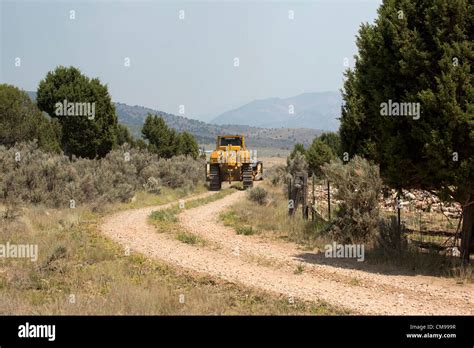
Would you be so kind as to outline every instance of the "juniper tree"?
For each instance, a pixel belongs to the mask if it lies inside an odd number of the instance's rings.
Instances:
[[[60,66],[48,73],[44,79],[40,81],[37,93],[37,104],[39,108],[53,118],[58,119],[62,129],[61,141],[64,152],[68,155],[74,155],[87,158],[103,157],[112,149],[116,142],[117,118],[113,104],[106,85],[103,85],[98,78],[91,79],[84,75],[77,68]],[[81,106],[82,112],[82,106],[93,107],[94,113],[93,117],[77,112],[77,105]],[[66,111],[58,106],[66,104]]]
[[[301,154],[306,155],[306,150],[303,144],[299,143],[296,143],[291,153],[290,154],[290,158],[293,159],[295,157],[296,153],[300,153]]]
[[[330,147],[320,139],[316,138],[313,142],[309,148],[306,153],[306,157],[308,162],[309,171],[310,175],[315,175],[319,177],[322,174],[321,167],[323,164],[330,162],[331,159],[335,158],[335,155]]]
[[[0,145],[4,145],[11,148],[16,143],[36,139],[39,145],[43,150],[51,152],[60,152],[60,134],[61,130],[57,121],[49,118],[41,113],[41,112],[30,98],[27,93],[14,86],[5,84],[0,84]]]
[[[357,42],[358,52],[354,69],[347,71],[343,94],[344,104],[342,112],[340,131],[343,150],[352,155],[361,154],[379,163],[382,176],[386,183],[396,188],[418,188],[437,192],[442,198],[458,201],[463,205],[462,254],[464,259],[468,261],[470,246],[474,239],[474,92],[472,68],[474,59],[474,6],[470,0],[416,0],[385,0],[378,10],[378,16],[374,24],[363,24],[358,32]],[[381,116],[381,105],[389,101],[400,103],[419,103],[421,110],[420,119],[410,116]]]
[[[187,132],[186,131],[180,134],[176,132],[176,130],[168,126],[162,117],[156,115],[148,114],[145,121],[142,131],[143,137],[149,141],[149,150],[156,153],[161,157],[168,158],[178,155],[188,155],[194,158],[197,158],[199,154],[199,148],[194,136]]]
[[[177,154],[180,155],[180,154],[190,156],[196,160],[199,155],[199,146],[196,141],[193,135],[185,131],[183,131],[178,137]]]
[[[335,132],[325,132],[319,136],[318,139],[322,141],[325,144],[330,147],[332,152],[335,156],[340,157],[342,156],[341,147],[341,142],[340,138],[339,133]]]

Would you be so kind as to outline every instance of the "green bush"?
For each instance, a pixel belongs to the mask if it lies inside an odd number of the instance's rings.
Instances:
[[[0,145],[11,146],[18,142],[27,141],[35,139],[38,141],[39,147],[48,152],[55,152],[59,153],[61,149],[60,144],[61,128],[58,121],[43,115],[36,105],[30,98],[27,93],[14,86],[5,84],[0,84]]]
[[[298,172],[308,172],[308,163],[305,155],[299,152],[295,152],[294,157],[288,157],[287,160],[287,172],[292,175],[294,175]]]
[[[255,234],[255,230],[250,226],[240,226],[236,228],[236,233],[239,235],[251,235]]]
[[[249,200],[256,202],[261,205],[265,204],[267,201],[268,193],[264,188],[258,187],[257,187],[250,189],[248,192],[248,196]]]
[[[381,219],[379,223],[379,232],[377,242],[377,246],[383,250],[385,255],[392,255],[394,254],[401,255],[401,253],[407,249],[408,245],[405,233],[403,226],[398,226],[397,218],[392,216],[389,220]]]
[[[184,231],[182,231],[177,234],[176,238],[180,241],[187,244],[194,245],[200,245],[202,246],[206,245],[206,241],[197,235]]]
[[[177,133],[175,129],[168,126],[164,119],[160,116],[151,114],[148,114],[142,129],[142,136],[149,141],[148,149],[152,152],[156,153],[165,158],[170,158],[177,155],[184,155],[197,159],[199,155],[199,146],[194,136],[188,132]]]
[[[321,169],[336,190],[334,197],[337,200],[341,201],[334,220],[332,222],[330,232],[337,241],[343,243],[357,243],[374,242],[379,224],[379,214],[378,199],[381,191],[382,183],[379,174],[379,167],[371,164],[361,157],[355,156],[348,164],[344,165],[340,160],[336,160],[324,165]]]
[[[46,153],[39,149],[36,142],[18,144],[10,148],[0,145],[0,202],[5,203],[9,202],[41,204],[52,207],[69,207],[72,199],[76,206],[88,203],[98,206],[111,202],[128,202],[138,190],[145,190],[159,194],[161,186],[165,186],[173,188],[182,187],[190,189],[203,182],[203,162],[184,156],[179,156],[168,159],[160,159],[156,154],[152,154],[145,150],[124,145],[117,149],[110,152],[102,159],[69,158],[65,155]]]
[[[308,166],[310,175],[314,174],[318,177],[320,177],[322,173],[321,168],[325,163],[329,163],[331,159],[336,158],[330,147],[320,139],[316,138],[308,149],[306,154],[306,158],[308,162]]]
[[[162,221],[177,222],[177,218],[176,215],[179,211],[176,209],[163,209],[152,212],[150,216],[151,220]]]
[[[270,181],[273,186],[277,186],[281,184],[286,182],[288,178],[286,177],[288,176],[287,169],[285,166],[281,165],[270,168],[271,169],[267,169],[266,176],[269,177]]]

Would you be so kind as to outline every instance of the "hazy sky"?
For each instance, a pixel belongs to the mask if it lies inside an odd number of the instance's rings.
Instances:
[[[353,65],[352,56],[356,53],[355,36],[361,23],[374,21],[380,0],[253,1],[1,1],[0,81],[16,85],[26,90],[36,90],[39,82],[47,72],[59,65],[76,66],[89,77],[99,77],[102,82],[107,84],[113,100],[133,105],[142,105],[178,115],[180,104],[185,106],[185,116],[193,118],[205,118],[257,99],[272,97],[290,97],[301,93],[341,89],[344,57]],[[15,67],[16,57],[21,58],[21,66]],[[130,67],[124,66],[127,57],[130,61]],[[184,19],[179,18],[180,10],[184,11]],[[75,12],[75,19],[71,19],[71,10]],[[240,66],[234,67],[236,57]]]

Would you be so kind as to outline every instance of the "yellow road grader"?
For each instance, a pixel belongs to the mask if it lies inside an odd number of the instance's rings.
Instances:
[[[217,137],[216,148],[211,154],[209,162],[206,165],[206,173],[207,179],[210,183],[209,187],[211,191],[220,191],[222,181],[227,181],[230,183],[233,181],[242,181],[244,190],[253,186],[253,181],[259,180],[263,180],[263,163],[256,160],[256,153],[247,149],[245,142],[245,137],[242,135],[223,135]]]

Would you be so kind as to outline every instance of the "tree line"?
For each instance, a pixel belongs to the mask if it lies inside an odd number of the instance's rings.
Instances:
[[[342,157],[341,146],[341,141],[338,132],[325,132],[314,139],[311,145],[306,149],[303,144],[297,143],[290,154],[288,161],[293,159],[298,155],[302,155],[308,165],[308,171],[310,176],[314,174],[319,178],[322,174],[321,166],[336,158]]]
[[[36,103],[31,100],[27,93],[12,85],[0,84],[0,144],[11,148],[15,143],[37,139],[39,147],[48,152],[62,152],[67,155],[85,158],[102,158],[113,149],[125,143],[129,144],[133,147],[145,148],[163,158],[168,158],[178,155],[187,155],[197,159],[199,152],[199,148],[194,136],[187,132],[179,133],[169,127],[160,116],[149,114],[141,131],[144,139],[135,139],[126,126],[119,123],[113,103],[107,87],[96,78],[90,78],[81,73],[78,68],[58,66],[55,70],[48,72],[46,76],[39,84]]]

